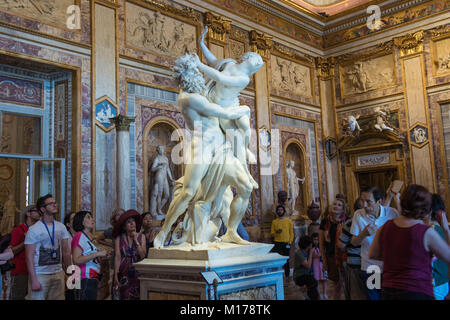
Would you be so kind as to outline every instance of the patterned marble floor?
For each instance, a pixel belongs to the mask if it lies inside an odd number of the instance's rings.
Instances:
[[[296,285],[293,280],[292,276],[293,271],[291,268],[291,275],[287,278],[283,276],[284,280],[284,290],[285,300],[305,300],[306,294],[306,288],[304,287],[301,288]],[[334,284],[329,281],[328,280],[327,287],[327,296],[328,296],[330,300],[333,296],[333,285]],[[344,296],[342,292],[340,299],[340,300],[344,300]]]

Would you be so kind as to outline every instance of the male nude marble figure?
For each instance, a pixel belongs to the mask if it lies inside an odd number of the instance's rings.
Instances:
[[[205,202],[211,202],[224,194],[225,185],[230,185],[236,188],[237,194],[231,204],[227,233],[222,237],[222,241],[246,244],[249,243],[238,237],[237,228],[245,212],[253,188],[244,167],[238,159],[226,152],[226,142],[225,137],[219,125],[219,118],[233,120],[245,116],[249,117],[250,109],[246,106],[234,106],[225,109],[218,105],[209,101],[205,96],[201,95],[205,88],[204,78],[197,68],[198,56],[194,54],[187,54],[175,61],[174,76],[181,88],[178,98],[178,106],[184,117],[186,125],[193,133],[189,147],[190,151],[186,152],[189,158],[186,162],[182,189],[174,198],[169,207],[164,224],[154,240],[154,248],[161,248],[170,229],[180,215],[187,210],[195,196],[204,193],[208,194]],[[212,169],[222,172],[219,181],[205,175]],[[207,215],[201,219],[209,219],[209,211]]]
[[[248,52],[243,55],[239,64],[234,59],[227,59],[219,60],[210,51],[204,43],[205,34],[209,31],[206,25],[204,31],[200,37],[199,44],[203,54],[209,65],[204,64],[198,59],[198,67],[204,74],[212,80],[209,84],[207,89],[206,96],[210,101],[220,105],[224,108],[239,106],[239,101],[238,97],[243,89],[245,89],[250,82],[250,77],[258,71],[264,63],[260,55],[254,52]],[[228,134],[227,130],[231,129],[231,132],[238,133],[240,128],[241,134],[235,135],[236,139],[235,155],[242,160],[247,174],[254,188],[258,188],[258,184],[254,180],[247,168],[247,163],[256,163],[255,155],[249,150],[250,136],[250,116],[244,116],[237,119],[227,119],[223,118],[219,119],[220,125],[224,132]]]

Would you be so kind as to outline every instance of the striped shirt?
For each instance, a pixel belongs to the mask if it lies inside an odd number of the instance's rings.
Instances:
[[[361,266],[361,246],[354,246],[351,244],[351,240],[353,235],[350,232],[351,227],[352,223],[352,219],[348,219],[344,224],[342,228],[342,232],[339,239],[342,243],[346,245],[347,265],[351,267],[358,268],[362,267]]]

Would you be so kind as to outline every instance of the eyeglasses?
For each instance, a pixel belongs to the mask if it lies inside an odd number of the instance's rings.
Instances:
[[[38,212],[38,213],[40,212],[36,209],[32,209],[27,212]]]
[[[58,205],[57,202],[50,202],[48,203],[47,203],[43,206],[45,207],[50,205],[54,205],[57,206]]]

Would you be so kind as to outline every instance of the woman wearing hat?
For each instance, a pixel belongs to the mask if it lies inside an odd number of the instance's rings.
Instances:
[[[133,265],[135,263],[145,258],[146,250],[146,243],[145,236],[139,233],[141,227],[142,221],[141,215],[136,211],[131,209],[122,214],[113,229],[113,235],[115,243],[114,283],[115,288],[119,290],[121,300],[138,300],[140,297],[140,290],[138,274]]]

